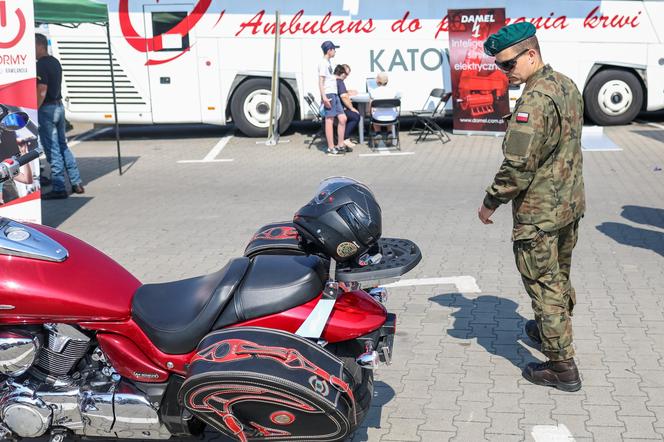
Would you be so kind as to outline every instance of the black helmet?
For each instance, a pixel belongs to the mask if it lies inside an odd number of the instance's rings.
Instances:
[[[381,222],[381,210],[372,192],[364,185],[350,178],[342,177],[332,177],[322,181],[314,198],[297,212],[294,218],[294,224],[303,237],[311,243],[316,250],[340,262],[347,261],[356,256],[361,255],[377,242],[382,233]]]

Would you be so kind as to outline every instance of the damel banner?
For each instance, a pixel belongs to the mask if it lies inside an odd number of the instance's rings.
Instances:
[[[453,133],[482,133],[497,134],[505,131],[506,123],[505,118],[509,112],[508,78],[494,63],[494,58],[484,54],[483,44],[489,35],[498,31],[505,23],[505,8],[495,8],[493,9],[461,9],[448,11],[451,74],[453,97]]]

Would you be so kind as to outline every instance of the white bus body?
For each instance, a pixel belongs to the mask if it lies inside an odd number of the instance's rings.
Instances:
[[[387,71],[391,82],[401,91],[403,111],[420,109],[431,89],[441,87],[451,91],[448,56],[447,9],[505,8],[508,21],[530,20],[536,24],[544,60],[573,79],[584,94],[588,116],[600,125],[623,124],[632,120],[638,111],[664,109],[664,1],[563,1],[515,0],[453,1],[417,0],[393,3],[374,0],[273,0],[107,0],[120,123],[194,123],[225,124],[232,119],[239,130],[252,137],[267,133],[274,40],[274,10],[281,11],[280,96],[281,111],[280,130],[285,130],[293,120],[313,117],[303,98],[309,92],[320,101],[316,68],[322,56],[321,42],[331,40],[340,47],[332,64],[347,63],[353,69],[346,86],[364,91],[366,78],[375,76],[378,71]],[[105,27],[86,24],[73,29],[61,26],[49,26],[53,54],[61,60],[64,71],[63,93],[69,120],[99,123],[112,123],[112,96]]]

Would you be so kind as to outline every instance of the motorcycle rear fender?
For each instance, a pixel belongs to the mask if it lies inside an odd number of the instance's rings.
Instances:
[[[362,290],[357,290],[343,293],[337,300],[321,336],[322,339],[330,343],[345,341],[363,336],[380,328],[385,322],[387,318],[387,312],[383,306]],[[321,298],[320,295],[314,299],[304,304],[283,312],[254,319],[233,325],[232,327],[252,326],[277,329],[295,333],[309,315]]]

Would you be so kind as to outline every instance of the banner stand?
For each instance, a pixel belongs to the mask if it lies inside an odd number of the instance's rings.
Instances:
[[[448,9],[451,79],[453,98],[453,134],[501,136],[505,132],[507,122],[504,118],[510,113],[509,100],[508,77],[494,64],[494,58],[485,54],[483,44],[490,35],[498,31],[505,24],[505,8],[484,8],[480,9]]]
[[[25,112],[29,118],[27,126],[14,131],[0,129],[0,161],[9,158],[25,154],[30,151],[39,150],[38,143],[38,112],[36,88],[36,73],[34,11],[32,1],[18,0],[0,0],[0,52],[2,59],[0,68],[0,118],[16,112]],[[0,184],[0,217],[6,217],[18,221],[42,224],[40,173],[40,159],[35,159],[29,163],[22,166],[16,176]]]
[[[277,9],[275,13],[275,38],[273,60],[271,91],[271,96],[270,115],[268,131],[268,139],[264,142],[257,142],[257,144],[264,144],[268,146],[274,146],[281,143],[287,143],[291,140],[280,140],[278,123],[281,107],[279,100],[278,101],[279,93],[280,51],[280,13]]]

